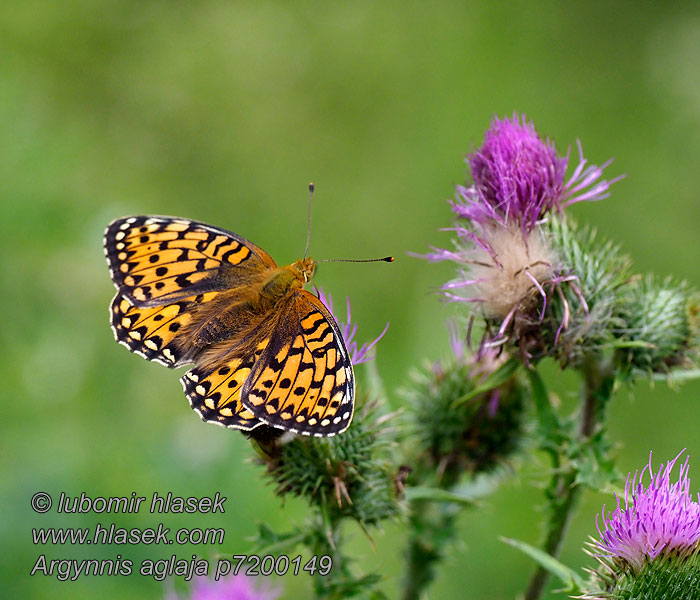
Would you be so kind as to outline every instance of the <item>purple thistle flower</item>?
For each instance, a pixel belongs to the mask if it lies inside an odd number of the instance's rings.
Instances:
[[[196,577],[193,581],[189,600],[276,600],[281,594],[280,590],[271,590],[264,584],[256,585],[256,578],[241,575],[224,577],[218,580],[205,577]],[[169,594],[167,600],[178,600],[179,596]]]
[[[637,479],[638,471],[628,475],[625,487],[624,508],[617,494],[617,508],[606,516],[605,507],[596,518],[596,526],[601,540],[594,541],[594,548],[601,556],[619,560],[629,565],[635,572],[639,572],[646,562],[652,561],[661,555],[686,555],[700,550],[700,504],[690,495],[690,481],[688,475],[688,457],[681,466],[677,483],[671,484],[670,477],[676,462],[685,450],[653,474],[651,454],[648,462]],[[648,469],[649,483],[645,488],[643,480]],[[602,531],[598,522],[599,515],[603,521]]]
[[[516,113],[509,119],[494,118],[481,147],[467,157],[473,180],[472,186],[459,186],[451,207],[458,221],[450,230],[456,233],[455,249],[434,248],[424,257],[432,261],[450,260],[460,266],[459,276],[443,285],[442,291],[447,300],[471,303],[479,306],[485,318],[501,321],[493,343],[506,341],[506,332],[515,325],[516,317],[524,317],[528,323],[543,321],[548,303],[555,292],[562,296],[559,286],[568,282],[575,291],[578,277],[562,264],[540,225],[554,212],[559,213],[575,202],[600,200],[608,196],[610,185],[619,178],[609,181],[601,179],[606,163],[601,167],[588,165],[579,143],[579,163],[569,179],[564,180],[570,155],[559,156],[552,141],[539,138],[533,124]],[[568,326],[568,304],[555,338]],[[582,305],[586,311],[586,300],[577,292]]]
[[[473,180],[472,187],[457,186],[458,197],[452,204],[455,215],[482,227],[494,222],[506,228],[512,222],[519,224],[524,233],[532,230],[538,222],[554,209],[560,211],[570,204],[584,200],[595,201],[607,197],[610,185],[615,181],[598,181],[609,161],[600,167],[594,165],[587,167],[579,141],[579,163],[570,179],[565,183],[564,178],[568,164],[569,153],[564,157],[558,156],[554,144],[550,140],[542,141],[538,135],[532,122],[527,122],[525,116],[519,117],[516,112],[511,119],[494,119],[481,147],[467,157]]]
[[[340,328],[346,346],[350,355],[351,362],[356,365],[370,361],[374,358],[374,354],[370,352],[383,337],[388,330],[389,322],[379,336],[369,343],[365,343],[360,347],[354,338],[357,330],[357,324],[353,324],[351,320],[351,308],[349,298],[346,298],[346,321],[341,321],[334,312],[332,295],[326,294],[322,288],[316,288],[318,296],[321,301],[333,315]]]

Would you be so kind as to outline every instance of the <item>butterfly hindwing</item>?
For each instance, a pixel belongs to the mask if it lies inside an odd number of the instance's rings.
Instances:
[[[192,308],[202,303],[210,302],[219,292],[209,292],[201,295],[186,298],[170,304],[146,308],[137,308],[124,296],[117,294],[112,302],[110,312],[112,329],[117,341],[148,360],[158,362],[172,368],[185,364],[188,358],[178,341],[178,336],[192,321]]]
[[[247,240],[231,232],[199,222],[171,217],[138,216],[117,219],[108,226],[104,239],[105,251],[113,280],[121,294],[136,306],[154,306],[171,303],[184,297],[229,288],[233,279],[245,280],[245,273],[255,273],[278,266],[268,254]]]
[[[351,362],[338,326],[330,312],[317,297],[305,290],[298,290],[280,310],[279,320],[267,346],[253,367],[241,392],[242,401],[259,420],[271,426],[306,435],[329,436],[342,432],[350,425],[354,407],[354,376]]]
[[[346,430],[352,418],[354,394],[354,377],[352,367],[339,329],[332,315],[316,296],[304,290],[297,290],[278,312],[269,316],[275,323],[270,336],[259,343],[254,351],[245,356],[230,356],[213,367],[194,367],[183,376],[182,383],[191,406],[205,420],[225,426],[249,430],[262,423],[303,435],[331,436]]]
[[[229,358],[224,364],[208,370],[201,367],[196,367],[187,372],[181,379],[183,388],[192,408],[199,414],[204,421],[212,422],[227,427],[250,430],[261,424],[254,415],[241,401],[241,392],[256,359],[260,355],[266,344],[265,339],[254,353],[244,357]]]

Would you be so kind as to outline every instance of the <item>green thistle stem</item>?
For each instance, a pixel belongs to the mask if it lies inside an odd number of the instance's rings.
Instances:
[[[409,503],[409,534],[406,552],[405,570],[402,582],[401,600],[418,600],[435,578],[437,566],[444,558],[447,547],[454,539],[456,531],[456,519],[460,507],[450,502],[439,502],[415,499]],[[461,471],[447,468],[435,482],[433,473],[429,474],[417,472],[415,479],[433,480],[431,485],[436,489],[451,490],[460,481]]]
[[[351,575],[348,571],[347,562],[341,552],[342,542],[340,528],[340,519],[330,517],[322,512],[321,517],[317,521],[313,530],[309,546],[312,556],[320,557],[326,555],[331,557],[333,562],[330,572],[326,575],[315,574],[313,580],[315,597],[321,600],[340,600],[340,596],[336,592],[338,588],[338,583],[349,579]]]
[[[406,565],[402,587],[401,600],[419,600],[423,592],[435,578],[437,565],[444,557],[444,550],[454,536],[456,511],[454,505],[446,503],[437,503],[430,501],[415,501],[411,504],[410,521],[410,533],[406,555]]]
[[[556,500],[550,505],[551,513],[548,530],[543,548],[547,553],[554,557],[558,555],[567,529],[573,514],[573,510],[577,504],[581,494],[582,487],[574,484],[575,471],[564,476],[555,476],[552,485],[556,487]],[[538,600],[541,596],[549,578],[550,572],[538,566],[531,580],[524,596],[525,600]]]
[[[564,462],[562,455],[554,455],[554,473],[547,492],[549,503],[550,514],[543,548],[547,553],[556,558],[560,551],[567,529],[583,491],[583,486],[577,483],[578,471],[570,460],[571,467],[566,472],[560,472],[558,467]],[[581,415],[579,431],[579,448],[583,448],[592,437],[599,432],[603,422],[606,407],[614,388],[615,374],[613,366],[606,361],[590,358],[583,363],[581,368],[584,380]],[[551,573],[542,567],[538,567],[532,577],[524,596],[524,600],[539,600]]]
[[[615,371],[612,364],[604,361],[598,362],[590,360],[584,363],[583,368],[585,385],[584,390],[584,398],[580,429],[580,435],[583,440],[591,438],[597,431],[602,422],[607,404],[611,397],[613,391],[615,379]]]

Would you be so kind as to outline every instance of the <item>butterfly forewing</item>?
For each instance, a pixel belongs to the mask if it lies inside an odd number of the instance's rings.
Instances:
[[[136,306],[154,306],[170,303],[184,297],[210,291],[227,289],[236,277],[245,280],[247,275],[278,266],[271,257],[261,249],[236,234],[198,222],[170,217],[139,216],[119,219],[110,224],[105,235],[105,251],[113,280],[121,294]]]
[[[255,364],[242,390],[242,403],[249,407],[258,419],[269,425],[305,435],[328,436],[342,432],[350,425],[354,406],[354,378],[352,366],[339,329],[332,315],[316,296],[304,290],[299,290],[291,297],[286,306],[280,308],[280,319],[267,347]]]

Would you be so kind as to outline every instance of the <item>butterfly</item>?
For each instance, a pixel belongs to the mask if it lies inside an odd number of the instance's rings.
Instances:
[[[136,354],[171,368],[194,364],[180,379],[191,406],[205,421],[248,432],[263,425],[295,433],[323,437],[344,432],[353,417],[355,389],[353,367],[336,319],[318,297],[303,288],[314,275],[316,261],[307,257],[282,268],[263,250],[235,233],[196,221],[164,216],[138,216],[116,219],[107,228],[104,239],[105,254],[117,292],[110,307],[111,324],[116,340]]]

